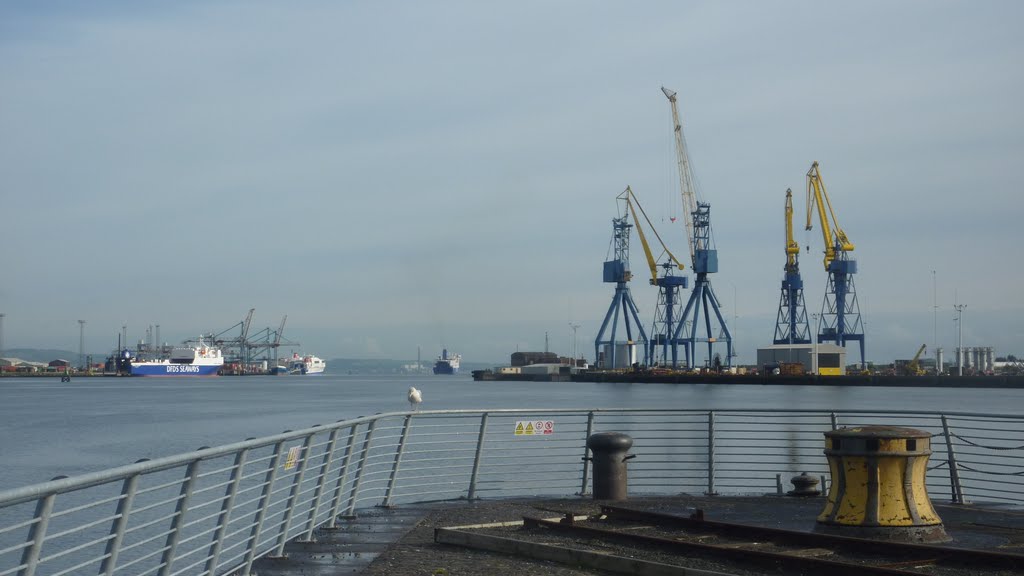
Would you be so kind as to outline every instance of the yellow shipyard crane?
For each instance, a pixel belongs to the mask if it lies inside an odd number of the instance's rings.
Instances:
[[[675,337],[675,330],[680,289],[687,289],[687,276],[674,276],[674,270],[683,270],[684,266],[671,252],[653,225],[631,188],[627,186],[626,190],[619,196],[626,201],[627,208],[633,217],[651,275],[649,283],[659,287],[659,293],[649,345],[649,360],[656,365],[670,364],[673,368],[678,366],[678,348],[681,340]],[[659,265],[640,223],[640,215],[661,246],[665,260]],[[663,267],[663,274],[659,277],[657,267]]]
[[[857,270],[857,263],[850,255],[854,250],[854,245],[839,225],[820,172],[819,163],[815,160],[807,173],[807,211],[806,230],[812,230],[813,212],[817,209],[824,245],[824,267],[828,274],[828,282],[818,327],[817,342],[830,341],[844,348],[849,341],[859,341],[861,367],[865,368],[864,335],[854,281],[854,276]]]
[[[786,257],[785,272],[781,287],[781,295],[773,344],[811,344],[806,310],[804,302],[803,284],[799,269],[798,258],[800,251],[799,244],[795,241],[793,231],[793,210],[791,189],[787,189],[785,204]]]

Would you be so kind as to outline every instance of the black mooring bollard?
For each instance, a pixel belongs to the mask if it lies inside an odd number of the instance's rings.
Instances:
[[[592,451],[593,473],[593,498],[604,500],[625,500],[627,496],[628,481],[626,461],[636,456],[627,454],[633,443],[632,438],[626,434],[614,432],[593,433],[587,440],[587,447]]]

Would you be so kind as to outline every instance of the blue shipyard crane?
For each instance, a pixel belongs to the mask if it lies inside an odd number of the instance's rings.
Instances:
[[[648,359],[655,365],[669,364],[673,367],[678,367],[678,348],[681,341],[675,337],[680,289],[687,289],[688,277],[674,275],[674,269],[683,270],[684,266],[670,251],[653,225],[631,188],[627,186],[620,198],[624,197],[628,208],[634,219],[651,275],[650,284],[658,286],[659,292],[649,344]],[[661,245],[665,259],[662,263],[658,264],[644,233],[637,210],[647,223],[649,229]],[[657,275],[659,265],[663,270],[662,276]]]
[[[785,274],[781,287],[781,294],[774,339],[774,344],[811,344],[810,333],[805,305],[802,280],[799,270],[798,258],[800,250],[799,244],[794,240],[793,229],[792,189],[787,189],[785,205],[786,255]]]
[[[850,341],[859,341],[861,367],[865,367],[865,349],[864,334],[853,276],[857,270],[857,262],[849,256],[854,250],[854,246],[838,223],[820,173],[818,161],[814,161],[807,174],[807,217],[806,230],[812,230],[812,213],[816,206],[824,242],[824,266],[828,274],[828,281],[819,324],[816,328],[818,332],[818,341],[831,341],[843,347]]]
[[[629,267],[629,239],[633,225],[629,223],[628,208],[622,211],[622,216],[613,219],[613,236],[612,240],[613,258],[604,262],[603,269],[603,282],[616,284],[615,293],[595,341],[595,357],[600,368],[616,368],[635,363],[635,350],[638,343],[644,352],[643,364],[647,364],[647,337],[640,322],[637,308],[629,290],[628,283],[632,277]],[[620,312],[626,333],[626,341],[617,340]],[[622,348],[623,353],[627,354],[627,361],[617,357],[618,348]],[[634,339],[634,328],[638,338]],[[610,326],[610,334],[605,337]]]
[[[708,362],[712,362],[715,343],[726,345],[725,366],[730,366],[733,357],[732,348],[732,337],[721,311],[721,306],[714,292],[708,275],[718,271],[717,251],[714,247],[710,223],[710,204],[698,201],[695,184],[678,111],[676,93],[663,87],[663,92],[670,102],[671,108],[683,207],[688,213],[684,216],[691,257],[691,263],[695,278],[689,300],[675,330],[674,337],[685,345],[687,367],[694,368],[696,360],[696,347],[698,343],[707,343]],[[713,332],[712,311],[720,332]],[[714,364],[720,364],[721,358],[715,355]]]

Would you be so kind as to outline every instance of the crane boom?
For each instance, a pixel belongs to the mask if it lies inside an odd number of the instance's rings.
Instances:
[[[830,265],[836,256],[836,251],[853,252],[854,246],[838,223],[820,173],[818,161],[814,161],[807,174],[807,213],[806,230],[812,230],[812,214],[816,204],[825,246],[824,266],[828,271]]]
[[[279,346],[287,318],[286,314],[282,319],[281,323],[275,336],[273,345],[275,348]]]
[[[651,274],[650,285],[656,285],[658,277],[657,272],[657,263],[646,237],[640,224],[640,220],[637,214],[637,208],[643,216],[648,226],[655,236],[661,245],[664,251],[680,270],[684,269],[684,265],[678,261],[665,244],[656,230],[629,186],[623,193],[627,206],[633,217]]]
[[[857,341],[860,345],[860,363],[863,368],[866,364],[864,350],[864,332],[853,278],[857,270],[857,261],[851,257],[854,246],[838,223],[819,170],[819,164],[815,160],[807,173],[807,213],[806,230],[812,229],[812,211],[817,208],[824,241],[824,267],[829,276],[822,308],[821,320],[818,326],[818,341],[832,341],[837,345],[845,347],[848,342]]]
[[[785,210],[786,226],[786,251],[787,257],[786,272],[794,272],[798,271],[798,257],[800,250],[799,244],[795,241],[793,231],[793,216],[792,193],[791,189],[787,189],[786,194]]]
[[[677,105],[677,93],[662,86],[661,89],[670,102],[674,129],[674,134],[682,202],[685,213],[683,218],[686,228],[686,234],[691,257],[691,264],[696,264],[696,252],[695,248],[692,218],[697,209],[697,202],[694,184],[680,118]]]

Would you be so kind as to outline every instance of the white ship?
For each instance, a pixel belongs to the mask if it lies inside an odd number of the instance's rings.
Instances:
[[[442,350],[442,355],[437,360],[433,368],[433,374],[451,375],[459,373],[461,355],[457,354],[450,354],[446,348]]]
[[[287,365],[289,374],[300,375],[311,375],[323,373],[326,367],[326,362],[320,358],[313,355],[300,356],[299,354],[295,353]]]
[[[200,336],[198,345],[174,347],[168,357],[156,360],[144,360],[132,357],[129,350],[123,351],[124,358],[130,362],[130,375],[135,376],[216,376],[224,363],[224,358],[220,349],[208,346],[204,342]]]

